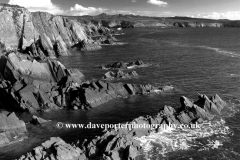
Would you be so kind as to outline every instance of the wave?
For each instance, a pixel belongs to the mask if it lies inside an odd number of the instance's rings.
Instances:
[[[226,55],[233,57],[240,57],[240,54],[238,54],[234,52],[225,50],[218,48],[211,47],[207,46],[195,46],[199,48],[211,50],[221,54]]]
[[[169,128],[156,133],[152,133],[148,136],[145,136],[135,139],[140,141],[143,148],[145,159],[152,160],[160,158],[167,158],[170,153],[177,153],[183,151],[204,151],[213,149],[217,149],[222,147],[224,142],[228,140],[233,134],[233,132],[226,124],[225,120],[222,118],[216,119],[214,121],[206,123],[206,121],[200,128],[196,129],[177,129]],[[233,106],[231,106],[232,109],[225,111],[225,117],[232,116],[236,113]]]
[[[230,77],[240,77],[240,74],[230,74]]]
[[[198,48],[210,50],[214,51],[221,54],[233,57],[240,57],[240,54],[234,53],[236,52],[229,51],[222,49],[214,47],[205,46],[203,45],[197,46],[193,46],[189,44],[185,44],[178,42],[166,41],[162,41],[164,42],[174,46],[181,47],[185,47]]]

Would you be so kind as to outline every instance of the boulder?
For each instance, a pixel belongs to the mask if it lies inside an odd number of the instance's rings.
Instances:
[[[32,117],[31,123],[35,125],[37,125],[49,122],[49,120],[45,120],[41,118],[34,115]]]

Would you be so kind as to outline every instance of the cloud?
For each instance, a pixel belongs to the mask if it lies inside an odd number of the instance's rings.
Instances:
[[[102,8],[88,7],[84,7],[78,4],[74,5],[76,6],[70,8],[70,11],[68,11],[68,14],[75,16],[90,15],[96,15],[104,12],[108,10],[104,8]]]
[[[229,12],[224,12],[220,13],[216,12],[208,13],[193,15],[191,17],[199,18],[214,19],[223,19],[236,20],[240,20],[240,11],[227,11]]]
[[[236,20],[240,20],[240,12],[238,11],[227,11],[229,12],[221,13],[213,12],[213,13],[203,16],[203,18],[216,19],[225,19]]]
[[[133,3],[137,2],[137,0],[132,0]]]
[[[7,4],[16,5],[22,6],[28,9],[29,11],[34,12],[39,11],[48,12],[54,14],[59,14],[63,13],[63,10],[62,10],[57,6],[52,3],[51,0],[9,0],[9,3]]]
[[[160,7],[164,7],[168,5],[168,3],[160,0],[148,0],[147,3],[155,5],[158,5]]]

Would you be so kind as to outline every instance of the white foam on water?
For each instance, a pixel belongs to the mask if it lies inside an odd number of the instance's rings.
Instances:
[[[174,46],[185,47],[193,47],[205,49],[214,51],[221,54],[233,57],[240,57],[240,54],[238,54],[234,52],[225,50],[218,48],[206,46],[192,46],[187,44],[183,44],[178,42],[162,41],[168,43]]]
[[[230,74],[230,77],[240,77],[240,74]]]
[[[240,57],[240,54],[238,54],[234,52],[228,51],[218,48],[211,47],[207,46],[197,46],[197,47],[210,50],[214,51],[221,54],[226,55],[233,57]]]
[[[223,137],[229,135],[233,132],[231,132],[228,126],[225,125],[225,121],[222,119],[218,120],[216,120],[208,124],[202,125],[200,128],[196,129],[174,129],[172,128],[155,133],[152,133],[148,136],[141,137],[135,139],[140,141],[144,151],[146,158],[147,158],[152,155],[150,153],[155,147],[158,152],[158,154],[162,155],[164,157],[167,155],[165,154],[176,151],[188,150],[194,147],[195,148],[205,149],[208,148],[217,148],[221,146],[222,145],[222,141],[220,137]],[[208,138],[213,138],[211,137],[217,138],[219,139],[213,139],[206,141],[201,142],[199,139]]]
[[[131,66],[127,67],[127,69],[132,69],[136,68],[136,65]]]

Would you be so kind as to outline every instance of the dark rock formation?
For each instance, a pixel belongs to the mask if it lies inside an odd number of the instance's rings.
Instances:
[[[21,120],[18,119],[14,112],[10,113],[5,111],[0,111],[0,147],[6,146],[7,145],[12,144],[16,142],[21,141],[26,138],[27,138],[26,133],[27,135],[27,131],[25,123]]]
[[[159,127],[152,127],[138,128],[133,126],[140,125],[144,126],[150,125],[154,126],[157,124],[169,124],[169,123],[177,125],[179,127],[180,124],[189,124],[189,127],[196,123],[200,124],[205,120],[211,120],[214,116],[218,115],[221,111],[227,104],[217,95],[210,98],[204,95],[199,95],[199,100],[195,102],[191,101],[185,97],[181,97],[180,100],[182,105],[179,109],[175,109],[169,106],[165,106],[164,108],[159,111],[158,115],[154,116],[143,116],[136,119],[131,122],[127,123],[128,127],[116,129],[111,129],[107,131],[103,135],[92,140],[86,142],[82,144],[83,149],[87,157],[90,157],[90,159],[99,158],[99,159],[108,157],[108,159],[128,159],[130,158],[135,159],[141,152],[141,147],[138,141],[133,138],[136,137],[148,136],[151,132],[157,132],[163,128]]]
[[[118,44],[118,40],[110,34],[111,35],[105,36],[100,36],[92,37],[92,39],[96,41],[99,45],[111,45]]]
[[[34,148],[33,151],[22,157],[18,159],[21,160],[38,159],[45,160],[49,159],[54,160],[82,160],[86,159],[85,155],[83,154],[82,153],[82,152],[78,147],[72,146],[69,144],[65,143],[62,139],[53,137],[48,141],[44,142],[41,146]]]
[[[150,85],[140,85],[116,83],[105,83],[101,81],[86,83],[81,81],[83,75],[78,69],[66,69],[60,62],[52,60],[48,60],[44,62],[38,62],[30,57],[17,52],[13,54],[13,52],[1,57],[1,61],[0,72],[3,79],[0,84],[0,96],[5,97],[0,100],[1,108],[16,110],[28,111],[33,113],[37,111],[44,111],[44,112],[63,108],[86,109],[97,106],[119,97],[126,97],[131,95],[151,93],[157,91],[163,91],[163,89],[154,87]],[[138,67],[145,64],[141,61],[137,61],[133,63],[114,64],[112,67],[123,67],[124,64],[127,67],[137,66]],[[117,76],[120,77],[124,76],[126,77],[138,75],[134,72],[125,74],[121,72],[117,72]]]
[[[49,120],[45,120],[41,118],[34,115],[33,114],[32,119],[30,123],[36,125],[38,125],[41,124],[39,125],[49,122]]]
[[[16,50],[18,49],[36,58],[44,59],[45,56],[54,57],[60,55],[70,55],[68,49],[74,47],[87,50],[97,49],[101,48],[99,42],[93,40],[90,36],[97,35],[110,35],[111,31],[100,24],[88,24],[80,23],[74,20],[59,16],[55,16],[48,13],[38,12],[31,13],[26,9],[22,7],[17,6],[5,5],[0,5],[0,23],[2,24],[0,27],[0,45],[3,50]],[[106,43],[111,43],[109,38]]]
[[[75,69],[66,69],[60,62],[52,60],[48,60],[44,62],[38,62],[35,60],[28,60],[28,58],[22,54],[18,53],[12,53],[1,57],[1,61],[0,72],[3,79],[0,84],[0,93],[1,97],[3,97],[0,101],[2,107],[10,109],[10,105],[12,109],[25,110],[32,112],[39,111],[45,111],[57,109],[61,108],[66,106],[65,93],[67,87],[73,83],[81,83],[83,75],[79,70]]]
[[[144,67],[148,65],[149,64],[146,64],[142,61],[140,60],[138,60],[134,62],[121,62],[123,61],[116,62],[112,64],[108,64],[100,66],[101,69],[130,69],[138,67]]]
[[[102,136],[98,136],[91,140],[86,140],[78,144],[79,148],[65,144],[63,141],[58,138],[52,138],[51,140],[44,143],[39,147],[35,148],[32,152],[27,154],[26,156],[22,156],[21,160],[26,159],[32,157],[45,157],[42,159],[46,159],[51,155],[57,157],[64,156],[59,153],[63,153],[67,156],[71,153],[76,157],[81,157],[81,159],[88,159],[93,160],[97,159],[114,160],[136,159],[141,153],[142,149],[139,141],[135,139],[144,136],[148,136],[152,132],[157,132],[164,128],[159,127],[164,124],[168,125],[169,123],[174,124],[178,127],[182,124],[189,125],[189,127],[193,126],[197,123],[199,124],[203,122],[203,120],[209,120],[218,115],[221,111],[227,104],[217,95],[210,98],[204,95],[199,95],[199,99],[195,102],[191,101],[185,97],[180,97],[181,107],[175,109],[169,106],[162,108],[156,116],[142,116],[133,120],[134,121],[129,122],[124,126],[112,129],[106,130],[105,131]],[[140,126],[153,126],[151,127],[145,127],[138,128],[137,125]],[[52,146],[52,150],[48,150],[49,146]],[[71,160],[72,157],[65,157]],[[58,145],[59,141],[61,142],[61,145]],[[64,152],[60,152],[59,150],[64,150]],[[61,146],[61,149],[56,149]],[[119,125],[117,123],[116,127]],[[64,147],[67,145],[69,147]],[[46,155],[47,149],[48,151]]]
[[[134,71],[126,73],[121,70],[119,70],[115,72],[113,71],[109,71],[106,73],[104,75],[103,79],[107,80],[111,80],[115,78],[128,78],[137,77],[138,75],[136,71]]]
[[[151,85],[141,85],[133,84],[113,83],[106,83],[102,81],[95,81],[97,82],[86,83],[82,84],[79,88],[73,88],[69,89],[69,94],[70,92],[69,99],[72,107],[77,107],[82,109],[95,107],[99,105],[107,102],[113,99],[130,96],[133,95],[143,94],[152,93],[156,91],[157,90],[162,90]]]

